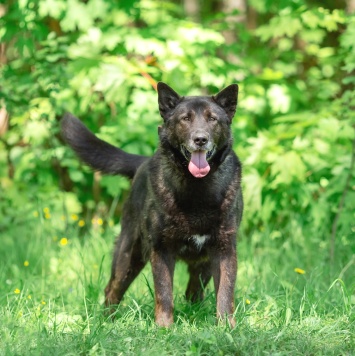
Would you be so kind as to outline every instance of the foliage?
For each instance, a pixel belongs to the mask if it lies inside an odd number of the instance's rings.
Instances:
[[[355,18],[337,3],[330,8],[320,7],[313,1],[249,1],[247,14],[229,14],[213,10],[217,2],[206,0],[201,21],[188,19],[178,1],[136,0],[125,1],[101,0],[12,0],[0,5],[0,103],[9,115],[7,128],[3,109],[0,114],[0,255],[6,263],[0,267],[2,299],[1,330],[3,353],[24,353],[27,347],[11,330],[38,330],[37,340],[44,345],[41,354],[54,353],[59,344],[66,344],[83,353],[100,353],[116,351],[117,334],[124,335],[123,343],[132,353],[143,352],[143,347],[152,347],[152,354],[163,351],[167,342],[171,354],[176,343],[189,354],[216,353],[251,353],[255,350],[285,350],[297,354],[347,353],[353,344],[353,304],[354,283],[349,273],[355,262],[355,179],[354,175],[355,107]],[[81,118],[89,128],[102,138],[132,153],[151,155],[157,147],[157,127],[160,123],[155,86],[162,79],[183,95],[212,94],[234,81],[240,85],[239,106],[233,123],[234,147],[244,165],[243,183],[245,208],[240,247],[241,258],[238,297],[238,332],[215,327],[211,333],[212,293],[201,310],[181,302],[177,326],[165,333],[152,327],[152,302],[147,304],[141,290],[147,281],[141,280],[131,294],[132,302],[123,307],[120,324],[108,326],[97,308],[103,286],[103,275],[108,273],[111,245],[100,229],[118,233],[120,211],[130,183],[120,177],[104,177],[82,165],[62,141],[59,134],[59,121],[65,111],[69,111]],[[153,335],[161,335],[164,344],[139,343],[148,330]],[[296,266],[306,268],[307,275],[292,281],[288,275]],[[56,314],[75,327],[68,332],[58,329]],[[331,266],[328,260],[333,238],[336,246]],[[321,335],[313,344],[308,333]],[[233,41],[226,41],[222,33],[231,33]],[[207,323],[198,331],[196,319]],[[333,340],[332,349],[327,351],[328,339]],[[18,341],[16,348],[10,344],[13,337]],[[245,306],[245,298],[252,300],[251,306]],[[32,302],[26,299],[27,292],[33,296]],[[136,340],[127,330],[136,331]],[[58,353],[67,353],[69,349],[61,348]],[[30,264],[27,270],[23,264],[26,259]],[[231,15],[243,16],[235,21]]]
[[[2,41],[8,42],[7,63],[2,69],[2,101],[10,115],[10,128],[2,140],[2,186],[8,190],[14,190],[14,195],[22,189],[31,196],[27,199],[21,192],[19,200],[7,193],[4,197],[3,214],[9,218],[13,210],[11,206],[33,204],[33,196],[59,198],[58,185],[68,192],[73,189],[86,209],[92,210],[94,205],[88,188],[93,185],[91,172],[84,171],[58,138],[58,120],[65,111],[70,111],[82,118],[93,131],[98,132],[101,137],[133,153],[151,154],[157,145],[157,126],[160,121],[157,108],[156,95],[151,85],[162,79],[184,93],[189,86],[199,86],[200,77],[204,85],[211,84],[222,60],[215,56],[216,49],[223,43],[223,37],[214,31],[175,17],[177,9],[170,4],[151,1],[133,2],[130,7],[119,6],[113,1],[88,1],[86,5],[76,0],[68,1],[30,1],[12,2],[2,20]],[[128,187],[125,181],[104,178],[99,182],[103,192],[97,200],[115,196]],[[220,73],[217,85],[222,87],[228,80]],[[16,172],[9,179],[5,178],[8,170],[13,168]],[[101,11],[92,11],[98,7]]]
[[[245,188],[247,205],[246,226],[250,228],[270,223],[277,225],[287,223],[296,216],[329,233],[350,164],[351,141],[354,137],[352,108],[355,94],[345,86],[353,82],[354,48],[353,44],[354,20],[339,9],[309,8],[300,2],[297,7],[285,6],[279,10],[253,1],[261,16],[272,15],[271,21],[264,21],[253,31],[245,29],[244,23],[233,24],[239,40],[227,47],[219,32],[229,26],[223,16],[202,26],[184,19],[179,8],[171,3],[164,3],[147,0],[117,5],[114,1],[91,0],[86,3],[77,1],[31,1],[11,2],[2,21],[1,40],[7,44],[7,62],[2,69],[2,101],[10,115],[10,128],[2,139],[2,186],[6,189],[2,211],[8,220],[18,218],[17,204],[27,210],[34,204],[33,197],[46,199],[50,195],[57,201],[79,199],[75,204],[67,204],[72,211],[94,213],[96,202],[122,195],[127,188],[125,180],[96,177],[96,186],[90,172],[82,168],[60,141],[58,135],[58,120],[65,111],[73,112],[84,120],[101,137],[133,153],[152,154],[157,144],[156,126],[160,123],[153,87],[158,80],[164,80],[184,94],[196,93],[201,86],[211,93],[236,80],[241,86],[239,114],[234,124],[237,150],[245,163]],[[349,237],[355,198],[352,188],[348,195],[341,221],[345,233]],[[74,191],[76,195],[57,192],[58,184],[67,192]],[[238,60],[225,61],[232,53]],[[6,172],[13,169],[15,173],[7,179]],[[90,193],[93,185],[101,189]]]
[[[339,212],[339,200],[346,188],[346,181],[350,176],[350,191],[346,191],[345,208],[341,213],[340,224],[344,241],[350,241],[354,237],[353,212],[355,207],[354,178],[354,167],[350,165],[354,155],[355,119],[354,111],[355,93],[348,85],[354,81],[352,62],[354,56],[353,43],[349,40],[354,28],[353,19],[347,19],[340,10],[310,9],[301,7],[293,11],[289,8],[284,9],[268,23],[256,29],[255,33],[261,41],[268,44],[266,57],[257,57],[259,68],[246,87],[247,92],[252,91],[241,104],[242,108],[253,112],[256,136],[247,138],[249,145],[244,153],[247,173],[243,180],[252,186],[246,185],[247,213],[254,226],[258,224],[264,226],[272,222],[277,230],[285,224],[296,219],[301,225],[308,224],[327,237],[335,214]],[[336,37],[341,45],[333,46],[331,36]],[[344,25],[341,35],[332,33]]]

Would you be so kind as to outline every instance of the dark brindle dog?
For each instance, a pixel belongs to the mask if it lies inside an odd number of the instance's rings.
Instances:
[[[124,207],[122,218],[122,231],[115,247],[110,280],[105,290],[107,306],[118,304],[131,283],[150,259],[152,267],[155,291],[155,317],[157,325],[166,326],[173,324],[173,277],[175,261],[181,259],[187,263],[190,276],[185,296],[192,301],[202,300],[204,288],[213,276],[217,302],[217,318],[227,318],[234,327],[234,291],[237,267],[236,250],[236,233],[242,217],[243,204],[241,186],[241,164],[232,149],[231,122],[236,110],[238,89],[236,84],[231,85],[214,96],[181,97],[165,83],[158,83],[158,98],[160,113],[164,121],[159,130],[160,144],[156,153],[151,157],[129,154],[97,138],[77,119],[69,114],[64,117],[62,124],[62,132],[65,139],[83,161],[96,170],[111,174],[119,174],[133,179],[130,195]]]

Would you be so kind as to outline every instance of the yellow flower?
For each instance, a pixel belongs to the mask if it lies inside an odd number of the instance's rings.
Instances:
[[[27,298],[29,299],[32,299],[32,296],[30,295],[29,294]]]
[[[34,211],[33,214],[34,217],[38,217],[39,216],[38,211]]]
[[[78,225],[80,227],[86,226],[85,225],[85,221],[83,220],[79,220]]]
[[[62,237],[64,238],[61,238],[60,243],[61,246],[64,246],[68,244],[68,239],[66,237]]]
[[[78,215],[74,214],[73,215],[72,213],[71,218],[73,221],[77,221],[79,219]]]
[[[42,300],[41,303],[42,305],[46,305],[46,302]]]
[[[14,291],[15,294],[20,294],[21,290],[20,292],[20,289],[16,288]]]
[[[92,224],[95,225],[96,225],[96,224],[100,226],[103,225],[103,219],[101,218],[93,218],[92,220]]]
[[[303,274],[302,275],[306,273],[306,271],[300,268],[295,268],[294,271],[299,274]]]
[[[47,207],[46,206],[43,210],[44,214],[49,214],[50,213],[50,209]]]
[[[44,217],[46,218],[44,219],[50,219],[51,218],[51,214],[49,213],[45,213]]]
[[[251,303],[249,299],[246,299],[245,302],[248,306],[250,303]]]
[[[25,260],[27,261],[24,261],[24,266],[27,267],[29,266],[29,261]]]

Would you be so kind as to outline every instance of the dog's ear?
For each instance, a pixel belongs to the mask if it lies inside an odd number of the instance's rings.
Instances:
[[[164,120],[166,120],[169,116],[170,111],[174,109],[177,105],[181,99],[181,97],[170,87],[166,84],[162,82],[159,82],[157,86],[158,96],[158,101],[160,113]]]
[[[230,121],[233,118],[236,110],[237,105],[238,93],[238,85],[236,84],[232,84],[225,88],[217,94],[216,95],[212,97],[218,105],[222,107],[226,112]]]

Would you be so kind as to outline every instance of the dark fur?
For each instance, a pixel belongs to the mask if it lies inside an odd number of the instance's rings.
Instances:
[[[149,259],[152,265],[155,290],[155,315],[156,323],[161,326],[168,326],[173,323],[173,274],[176,259],[181,259],[187,262],[190,276],[185,296],[192,301],[200,301],[203,297],[203,291],[209,280],[213,277],[217,301],[217,318],[227,318],[233,327],[234,291],[237,267],[236,248],[236,233],[242,217],[243,203],[240,183],[241,179],[241,164],[232,149],[232,140],[230,127],[237,103],[238,86],[234,84],[226,88],[215,96],[181,97],[164,83],[158,83],[158,98],[160,113],[164,120],[163,125],[159,129],[160,145],[156,153],[150,158],[143,156],[129,154],[97,138],[77,119],[68,113],[63,119],[62,126],[63,137],[76,152],[82,160],[95,169],[106,173],[120,174],[133,179],[131,193],[124,207],[122,218],[122,231],[116,243],[110,280],[105,290],[107,307],[118,304],[129,286],[145,265]],[[188,153],[200,149],[211,150],[209,160],[210,171],[204,178],[196,178],[188,171]],[[202,236],[207,236],[204,242]]]

